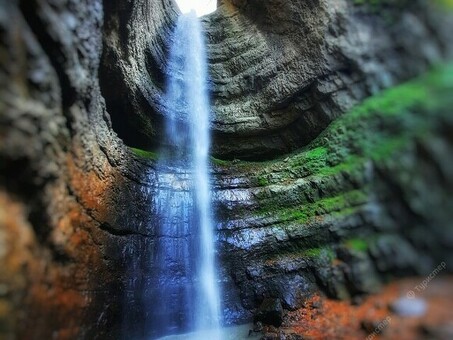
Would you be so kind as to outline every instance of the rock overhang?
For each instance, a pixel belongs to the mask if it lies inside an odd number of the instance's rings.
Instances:
[[[338,1],[334,7],[326,0],[305,2],[273,0],[264,2],[256,1],[221,0],[215,12],[201,18],[205,30],[210,78],[212,121],[212,154],[218,158],[254,160],[268,159],[290,152],[307,144],[322,132],[331,122],[358,102],[379,90],[395,84],[420,72],[420,65],[434,63],[442,59],[445,54],[445,46],[433,41],[423,5],[412,4],[404,12],[393,10],[397,18],[390,22],[384,15],[348,0]],[[178,13],[174,0],[140,1],[131,6],[129,22],[117,26],[116,40],[107,38],[104,50],[104,64],[108,63],[111,72],[112,57],[122,58],[116,71],[107,73],[104,89],[108,110],[121,138],[129,145],[145,149],[159,149],[163,118],[168,110],[164,99],[168,45]],[[113,12],[106,15],[106,24],[120,13],[112,6]],[[124,93],[117,97],[112,87],[123,89]],[[423,48],[420,40],[430,45],[430,52]],[[396,34],[406,36],[405,41],[394,38]],[[150,15],[142,16],[151,7]]]

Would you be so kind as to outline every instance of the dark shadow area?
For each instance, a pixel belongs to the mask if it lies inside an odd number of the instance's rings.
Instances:
[[[145,56],[137,56],[129,55],[129,43],[131,33],[129,27],[135,4],[130,2],[126,4],[118,1],[104,1],[103,3],[104,8],[103,49],[99,71],[99,79],[101,91],[106,103],[107,111],[110,116],[113,129],[126,145],[146,150],[156,149],[158,145],[159,134],[162,129],[161,116],[140,90],[138,82],[133,84],[127,79],[124,68],[125,58],[132,58],[145,57],[146,69],[142,70],[144,79],[149,77],[158,88],[164,86],[165,78],[162,63],[157,61],[149,49],[145,50]]]

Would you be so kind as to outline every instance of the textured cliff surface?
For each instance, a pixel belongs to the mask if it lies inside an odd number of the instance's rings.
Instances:
[[[213,153],[220,158],[258,159],[269,158],[307,144],[338,116],[366,97],[420,73],[429,65],[452,53],[447,18],[432,10],[433,5],[424,1],[388,2],[372,6],[344,0],[333,3],[325,0],[309,1],[231,1],[225,0],[215,13],[203,18],[209,54],[213,100],[212,104],[214,141]],[[169,9],[171,1],[158,2],[151,7],[146,1],[137,1],[127,5],[107,3],[105,47],[101,77],[108,110],[112,115],[114,127],[127,144],[147,149],[159,145],[161,116],[166,114],[166,104],[162,94],[165,76],[165,55],[171,36],[175,13]]]
[[[214,152],[218,157],[253,159],[275,156],[275,160],[259,163],[214,161],[219,248],[227,322],[244,321],[266,297],[280,298],[285,309],[300,307],[305,297],[318,289],[340,298],[372,291],[389,275],[421,274],[442,258],[451,253],[451,177],[452,126],[449,96],[452,88],[451,67],[423,81],[384,94],[336,121],[317,139],[312,141],[327,125],[365,97],[419,73],[451,53],[448,18],[422,2],[410,3],[409,8],[387,5],[377,12],[374,7],[339,0],[334,7],[326,1],[235,1],[222,3],[217,13],[204,19],[210,52],[215,136]],[[165,75],[166,48],[176,14],[172,1],[15,0],[0,2],[0,282],[0,337],[25,339],[68,338],[143,337],[151,333],[153,285],[153,255],[157,221],[153,208],[159,175],[164,186],[184,191],[185,167],[156,169],[155,154],[130,150],[117,135],[127,143],[148,149],[157,147],[165,105],[161,99]],[[308,146],[285,156],[286,152],[313,141]]]
[[[243,306],[250,309],[258,305],[266,298],[280,298],[285,309],[300,308],[304,300],[314,291],[320,288],[330,296],[338,298],[348,298],[376,291],[382,282],[392,277],[429,274],[440,262],[451,263],[453,251],[451,213],[453,206],[450,197],[453,187],[451,179],[453,162],[444,156],[452,152],[451,138],[453,125],[450,110],[453,103],[449,94],[453,88],[453,67],[448,67],[412,82],[389,90],[368,100],[330,125],[317,139],[304,149],[295,153],[269,162],[259,163],[245,162],[225,163],[218,168],[217,202],[221,221],[218,226],[222,258],[236,285],[239,289]]]
[[[114,192],[120,191],[124,175],[118,175],[116,160],[126,159],[124,148],[111,129],[99,88],[97,76],[101,50],[102,5],[97,1],[2,1],[0,9],[1,58],[0,175],[1,206],[0,211],[1,284],[0,337],[7,339],[19,338],[23,339],[70,338],[88,336],[92,330],[101,333],[105,327],[105,315],[119,306],[107,303],[118,290],[117,275],[108,265],[104,249],[111,242],[100,226],[117,208],[113,200]]]

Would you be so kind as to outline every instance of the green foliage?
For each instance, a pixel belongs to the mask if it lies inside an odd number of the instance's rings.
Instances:
[[[148,151],[136,148],[132,148],[132,147],[130,148],[134,155],[135,155],[140,158],[148,160],[156,160],[158,159],[158,155],[156,152]]]

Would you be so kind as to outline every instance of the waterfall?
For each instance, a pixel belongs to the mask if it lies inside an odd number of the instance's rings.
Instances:
[[[157,291],[152,303],[156,306],[154,322],[159,335],[186,331],[219,330],[220,300],[216,280],[214,238],[211,204],[209,163],[210,134],[209,129],[209,99],[207,85],[207,61],[201,24],[195,13],[180,15],[172,40],[167,71],[167,89],[163,105],[167,108],[165,123],[165,136],[161,159],[159,163],[159,187],[155,200],[155,209],[159,216],[159,223],[154,258],[157,267],[156,276]]]

